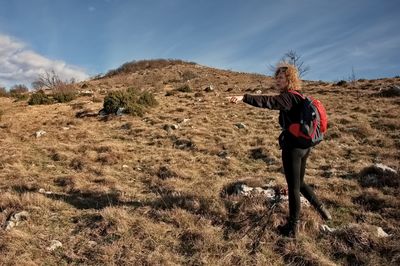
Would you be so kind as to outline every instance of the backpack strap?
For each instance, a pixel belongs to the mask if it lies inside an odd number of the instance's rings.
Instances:
[[[302,94],[295,90],[288,90],[289,93],[300,96],[304,101],[305,97],[305,96],[302,95]]]

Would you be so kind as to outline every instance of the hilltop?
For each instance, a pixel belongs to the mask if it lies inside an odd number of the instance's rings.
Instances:
[[[333,220],[325,224],[314,210],[303,204],[300,236],[296,242],[278,236],[276,227],[285,221],[289,209],[284,199],[278,204],[255,192],[244,195],[233,193],[242,183],[252,187],[272,187],[276,192],[285,187],[277,140],[280,130],[277,122],[278,112],[244,105],[228,103],[225,97],[247,93],[275,94],[273,79],[268,76],[217,69],[178,60],[154,60],[128,63],[102,76],[77,84],[82,96],[70,102],[47,105],[28,105],[26,101],[15,101],[11,98],[0,97],[0,140],[2,151],[0,159],[0,252],[1,262],[7,265],[65,264],[106,265],[112,264],[153,265],[327,265],[398,265],[400,261],[400,201],[399,196],[400,96],[390,93],[392,88],[400,85],[400,78],[363,80],[343,84],[319,81],[303,81],[304,92],[321,100],[328,111],[329,127],[326,139],[313,150],[308,163],[306,178],[333,215]],[[103,99],[111,91],[124,90],[134,88],[152,93],[159,104],[141,116],[121,115],[96,115],[103,107]]]

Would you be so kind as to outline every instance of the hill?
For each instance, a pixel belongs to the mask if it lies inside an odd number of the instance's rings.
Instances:
[[[252,187],[272,188],[275,193],[285,187],[277,141],[280,130],[277,122],[278,112],[239,104],[229,104],[225,97],[247,93],[274,94],[273,80],[268,76],[215,69],[181,61],[157,60],[130,63],[95,79],[79,84],[82,90],[91,92],[68,103],[29,106],[24,100],[15,102],[9,98],[0,98],[0,138],[2,153],[0,160],[0,254],[2,265],[51,265],[55,264],[124,265],[288,265],[396,265],[400,263],[399,155],[400,144],[399,97],[389,92],[392,87],[400,84],[400,78],[369,80],[360,80],[353,84],[338,84],[319,81],[303,81],[304,92],[322,100],[330,118],[327,138],[313,150],[308,163],[306,178],[332,213],[333,220],[325,224],[314,210],[302,204],[302,228],[297,242],[279,236],[275,227],[285,221],[288,210],[284,197],[269,200],[261,193],[239,194],[235,188]],[[159,104],[140,116],[118,115],[98,116],[108,91],[136,88],[153,93]]]

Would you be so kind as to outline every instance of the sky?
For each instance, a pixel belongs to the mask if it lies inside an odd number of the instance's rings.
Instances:
[[[245,0],[17,0],[0,0],[0,86],[10,87],[16,84],[30,85],[40,74],[54,70],[62,79],[84,80],[92,76],[105,73],[129,61],[147,59],[179,59],[221,69],[271,75],[270,65],[275,65],[289,49],[295,51],[310,69],[303,78],[309,80],[336,81],[352,77],[372,79],[400,75],[400,0]]]

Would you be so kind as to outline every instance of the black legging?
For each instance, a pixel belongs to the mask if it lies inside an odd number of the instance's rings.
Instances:
[[[308,157],[311,149],[301,149],[296,148],[292,149],[282,149],[282,158],[285,175],[288,187],[289,205],[289,219],[293,221],[298,221],[300,214],[300,191],[306,199],[315,207],[321,206],[321,202],[317,198],[311,187],[304,183],[304,179],[306,163]]]

